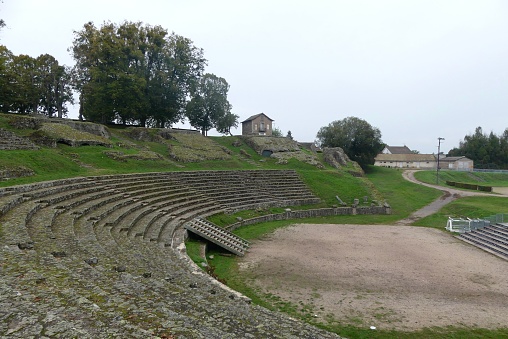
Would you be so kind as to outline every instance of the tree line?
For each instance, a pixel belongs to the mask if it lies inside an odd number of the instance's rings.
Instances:
[[[465,136],[463,140],[459,143],[459,147],[453,149],[449,151],[448,156],[465,156],[474,161],[475,168],[484,169],[508,169],[508,128],[499,136],[491,132],[488,134],[484,133],[481,127],[477,127],[474,133]]]
[[[191,40],[171,32],[161,27],[126,21],[122,24],[106,23],[97,28],[92,22],[86,23],[80,31],[75,31],[73,43],[69,50],[76,63],[72,68],[60,65],[55,58],[47,54],[35,58],[25,55],[14,56],[5,46],[0,46],[0,108],[1,112],[24,113],[40,113],[50,116],[65,117],[68,111],[66,104],[74,104],[73,91],[77,92],[79,99],[79,119],[101,123],[133,124],[148,127],[168,127],[187,118],[192,126],[205,134],[214,127],[221,133],[229,133],[231,128],[238,126],[238,116],[230,112],[232,107],[227,98],[229,86],[226,80],[213,74],[203,73],[207,63],[203,50],[195,46]]]
[[[66,103],[73,103],[71,73],[69,68],[63,65],[60,65],[54,57],[48,54],[41,55],[36,58],[31,57],[27,55],[15,55],[4,46],[0,46],[0,111],[5,113],[9,112],[25,114],[30,113],[42,113],[50,117],[56,116],[63,117],[68,113]]]

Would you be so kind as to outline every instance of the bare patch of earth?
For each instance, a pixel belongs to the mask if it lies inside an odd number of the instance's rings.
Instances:
[[[278,230],[271,235],[254,242],[249,252],[240,262],[240,269],[253,286],[266,293],[270,293],[294,304],[311,308],[317,319],[325,323],[331,321],[363,327],[375,326],[381,329],[416,330],[425,327],[444,326],[495,328],[506,327],[508,316],[508,262],[465,243],[439,230],[406,226],[360,225],[318,225],[300,224]]]
[[[504,195],[508,195],[508,187],[493,187],[493,192],[496,193]]]

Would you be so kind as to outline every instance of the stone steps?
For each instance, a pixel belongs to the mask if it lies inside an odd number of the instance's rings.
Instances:
[[[249,242],[222,228],[210,222],[198,217],[193,219],[183,225],[186,229],[223,248],[239,256],[243,256],[249,247]]]
[[[485,230],[480,229],[474,231],[463,233],[456,237],[460,239],[499,256],[503,258],[508,259],[508,241],[505,235],[492,232],[489,229]]]
[[[82,337],[86,338],[107,337],[144,338],[158,336],[185,338],[236,338],[243,337],[276,338],[339,338],[332,334],[259,307],[250,305],[233,292],[218,287],[218,283],[194,267],[180,250],[185,237],[183,224],[195,218],[222,212],[225,208],[205,194],[206,190],[176,182],[178,175],[172,173],[155,175],[150,174],[70,179],[0,190],[0,255],[4,263],[0,280],[0,337]]]
[[[79,303],[78,307],[86,307],[83,311],[92,312],[96,301],[87,296],[92,291],[100,296],[109,298],[113,295],[127,291],[130,296],[130,287],[114,285],[109,284],[117,277],[116,272],[100,267],[96,269],[86,263],[85,259],[92,255],[97,256],[97,252],[90,252],[90,247],[84,247],[75,237],[71,225],[53,225],[53,234],[57,235],[56,239],[46,238],[44,229],[49,221],[55,219],[51,214],[55,211],[45,211],[52,208],[45,208],[37,211],[27,223],[27,227],[34,243],[34,250],[38,255],[40,262],[44,264],[45,270],[38,273],[47,278],[64,280],[67,293],[63,293],[64,300],[54,301],[58,303],[65,302],[66,307],[75,301]],[[106,256],[100,255],[103,265],[111,265]],[[51,295],[57,295],[62,292],[53,289]],[[96,306],[101,309],[108,308],[107,305]],[[109,305],[112,309],[116,309],[116,305]],[[122,302],[122,298],[118,298],[116,302]],[[54,274],[48,274],[48,270],[54,272]],[[101,315],[107,320],[107,315]]]
[[[4,129],[0,128],[0,150],[36,150],[40,148],[33,143],[29,139],[21,137],[11,132]]]

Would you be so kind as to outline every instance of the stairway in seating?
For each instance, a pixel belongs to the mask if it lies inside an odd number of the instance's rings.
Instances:
[[[184,224],[184,227],[189,231],[204,238],[209,241],[239,256],[243,256],[249,246],[249,242],[226,230],[204,219],[198,217]]]
[[[32,143],[28,138],[24,138],[19,136],[14,133],[0,128],[0,150],[16,150],[23,149],[36,150],[40,148]]]
[[[456,237],[460,239],[484,250],[494,254],[500,257],[508,260],[508,225],[499,223],[493,225],[487,226],[481,229],[463,233]]]

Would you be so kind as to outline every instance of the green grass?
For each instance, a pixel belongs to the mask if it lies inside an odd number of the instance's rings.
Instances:
[[[413,225],[431,227],[441,229],[445,228],[448,217],[459,217],[480,218],[502,213],[508,213],[508,198],[504,197],[466,197],[455,201],[445,206],[438,212],[430,216],[421,219],[415,222]]]
[[[7,186],[19,184],[23,184],[38,181],[52,180],[56,179],[74,177],[85,175],[89,172],[80,166],[70,158],[63,156],[54,150],[43,149],[36,151],[21,150],[3,151],[0,158],[0,168],[10,168],[22,166],[32,169],[35,173],[35,176],[31,177],[16,178],[8,181],[0,181],[0,186]]]
[[[443,194],[438,190],[409,182],[402,178],[402,172],[398,170],[372,166],[368,168],[367,175],[368,179],[373,183],[376,188],[388,202],[392,208],[393,215],[400,220],[408,216],[413,212],[428,204]]]
[[[446,185],[446,181],[450,181],[488,186],[501,187],[508,187],[508,173],[499,173],[469,172],[453,171],[441,170],[439,173],[439,185]],[[436,171],[419,171],[415,173],[415,178],[423,182],[432,184],[436,184]]]
[[[317,196],[323,200],[327,206],[340,205],[336,197],[337,196],[350,206],[356,198],[362,201],[364,196],[368,197],[370,201],[378,199],[380,195],[377,191],[368,185],[368,181],[363,178],[357,178],[346,172],[340,172],[336,170],[327,169],[319,170],[315,168],[309,169],[298,169],[301,178],[313,192]]]
[[[201,247],[205,244],[201,241],[196,239],[190,238],[186,241],[186,252],[190,259],[201,267],[201,263],[205,263],[206,259],[201,256]]]

